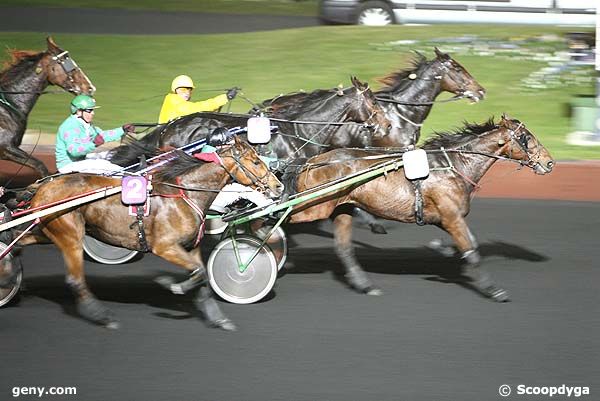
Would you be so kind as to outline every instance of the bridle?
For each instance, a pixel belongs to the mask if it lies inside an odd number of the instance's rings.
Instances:
[[[73,76],[76,71],[80,69],[77,64],[70,56],[68,51],[64,51],[56,55],[52,56],[52,59],[55,63],[60,65],[69,80],[69,82],[73,84],[75,82]]]
[[[222,162],[221,165],[227,172],[234,181],[238,181],[235,176],[235,170],[240,169],[243,173],[251,182],[251,186],[255,187],[258,192],[265,193],[271,192],[268,183],[270,173],[271,174],[268,168],[265,169],[265,173],[262,177],[257,175],[251,171],[242,163],[242,159],[251,149],[247,147],[240,153],[235,144],[233,144],[226,150],[230,150],[231,155],[225,154],[219,154],[219,158],[232,158],[234,161],[234,167],[231,169],[226,168],[225,163]]]
[[[540,164],[539,161],[541,157],[541,153],[539,141],[535,148],[535,152],[532,156],[529,150],[529,142],[531,135],[520,121],[519,124],[514,130],[510,128],[508,129],[511,140],[517,143],[520,148],[527,156],[527,160],[523,164],[532,169],[536,166]],[[516,134],[524,128],[526,132],[524,132],[519,136]],[[512,159],[511,155],[508,156]]]

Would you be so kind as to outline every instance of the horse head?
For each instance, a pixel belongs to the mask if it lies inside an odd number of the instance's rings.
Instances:
[[[377,101],[367,82],[363,83],[357,77],[351,77],[351,81],[353,86],[351,89],[355,94],[357,101],[353,103],[356,106],[349,109],[349,110],[353,117],[351,118],[356,122],[363,122],[371,126],[376,137],[382,137],[386,135],[391,127],[391,122],[386,118],[385,113]]]
[[[250,186],[259,191],[272,198],[277,198],[283,193],[283,185],[260,158],[255,149],[247,143],[235,136],[229,144],[224,146],[219,150],[219,154],[223,162],[223,166],[235,180],[241,184]]]
[[[453,59],[447,54],[443,53],[437,48],[435,48],[436,58],[433,63],[439,66],[439,75],[441,79],[441,89],[459,96],[465,97],[469,99],[473,102],[477,102],[484,99],[485,94],[485,90],[462,65]]]
[[[86,94],[93,95],[96,89],[95,87],[87,76],[70,56],[68,51],[61,49],[54,41],[51,37],[47,37],[47,49],[46,54],[42,58],[36,68],[36,74],[45,73],[50,84],[59,86],[69,92],[76,94]]]
[[[501,154],[515,160],[521,160],[537,174],[543,175],[551,172],[555,164],[555,162],[549,152],[533,134],[527,129],[523,123],[517,120],[509,118],[507,115],[503,115],[499,124],[502,134],[501,138],[498,142],[498,145],[501,149]]]

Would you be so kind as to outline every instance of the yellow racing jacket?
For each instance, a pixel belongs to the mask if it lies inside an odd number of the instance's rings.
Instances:
[[[181,116],[204,111],[215,111],[220,107],[228,103],[228,99],[225,93],[203,101],[194,102],[185,100],[178,95],[173,93],[166,96],[162,105],[158,122],[162,124]]]

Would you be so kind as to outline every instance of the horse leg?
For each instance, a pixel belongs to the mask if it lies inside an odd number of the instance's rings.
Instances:
[[[10,146],[8,147],[0,147],[0,159],[9,160],[19,164],[24,165],[38,172],[42,178],[49,175],[49,172],[47,168],[41,161],[19,148]]]
[[[369,279],[355,257],[354,248],[352,242],[352,217],[350,214],[340,213],[334,219],[334,227],[335,249],[337,255],[340,259],[346,271],[345,277],[346,277],[350,286],[360,292],[370,295],[382,295],[382,290],[376,287]]]
[[[159,277],[156,281],[163,286],[175,294],[184,294],[197,287],[200,287],[194,302],[197,307],[203,314],[209,326],[219,328],[228,331],[235,331],[237,328],[233,322],[223,313],[215,300],[211,289],[208,283],[207,272],[203,262],[198,247],[190,252],[186,252],[184,248],[179,245],[173,245],[172,242],[167,244],[155,244],[153,251],[156,255],[168,261],[186,269],[191,272],[188,279],[179,283],[175,283],[170,277]]]
[[[84,223],[81,216],[75,217],[75,212],[68,214],[49,222],[43,230],[44,234],[61,250],[68,272],[66,279],[66,283],[73,292],[76,298],[78,313],[84,318],[108,328],[115,329],[120,326],[110,310],[103,305],[93,294],[89,289],[86,282],[84,272],[83,246],[82,244],[84,232]]]
[[[483,295],[497,302],[506,302],[510,300],[507,291],[496,285],[489,273],[480,266],[481,257],[477,249],[477,244],[464,219],[460,217],[449,223],[444,221],[443,227],[453,238],[465,263],[463,267],[463,273],[469,280],[469,285]]]
[[[357,207],[356,206],[353,210],[354,216],[359,218],[363,220],[367,224],[368,224],[372,232],[376,234],[388,234],[383,225],[379,224],[373,215]]]
[[[457,252],[456,246],[449,242],[442,239],[434,239],[429,242],[426,246],[431,249],[437,252],[446,257],[454,257]],[[467,227],[468,232],[473,248],[478,248],[477,242],[475,237]]]

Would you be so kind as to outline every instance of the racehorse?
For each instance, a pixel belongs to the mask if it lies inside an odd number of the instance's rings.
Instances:
[[[0,159],[9,160],[29,167],[35,170],[43,177],[49,174],[48,169],[41,161],[28,154],[19,148],[21,144],[26,129],[28,116],[39,97],[49,85],[56,85],[74,94],[91,94],[95,93],[95,88],[85,73],[81,70],[70,56],[69,52],[58,47],[51,37],[47,37],[47,50],[41,52],[21,51],[10,51],[12,60],[0,74]]]
[[[430,112],[438,95],[445,91],[456,95],[454,99],[466,98],[475,103],[484,98],[485,90],[471,75],[466,69],[447,54],[441,52],[435,47],[435,58],[429,61],[421,54],[416,52],[417,58],[413,60],[413,68],[405,69],[392,73],[378,80],[386,86],[374,93],[379,104],[392,126],[388,134],[374,138],[370,146],[392,148],[405,148],[411,145],[416,145],[419,139],[422,124]],[[260,107],[267,110],[281,103],[308,98],[308,93],[297,93],[265,100]],[[380,234],[386,233],[385,228],[372,217],[357,207],[353,212],[368,224],[373,232]],[[360,133],[361,127],[354,125],[347,125],[340,128],[338,135],[353,137]]]
[[[408,180],[400,168],[360,185],[355,185],[299,205],[294,210],[289,222],[294,223],[315,221],[333,216],[336,253],[344,266],[349,284],[357,291],[377,296],[382,292],[372,284],[355,257],[352,242],[352,215],[346,206],[358,206],[379,217],[414,224],[420,217],[425,224],[436,225],[450,234],[466,263],[462,273],[470,280],[469,285],[485,296],[499,302],[509,300],[508,293],[496,285],[487,272],[481,266],[477,243],[465,220],[470,208],[471,195],[477,183],[497,159],[505,159],[518,162],[532,169],[538,174],[550,173],[555,163],[549,153],[533,134],[521,122],[503,116],[497,125],[491,120],[479,125],[469,124],[454,134],[441,133],[425,142],[422,147],[427,152],[431,171],[428,177],[419,186]],[[336,149],[309,159],[297,178],[296,188],[298,192],[322,185],[397,157],[388,153],[378,153],[356,149]],[[416,207],[422,207],[422,216],[415,213]]]
[[[438,96],[444,91],[454,93],[456,100],[463,98],[476,102],[483,100],[486,91],[471,75],[466,69],[451,57],[435,48],[436,57],[429,61],[422,54],[416,53],[418,57],[412,61],[413,68],[396,71],[378,80],[386,86],[374,93],[378,103],[384,111],[387,118],[392,123],[392,128],[388,134],[375,137],[371,145],[378,147],[395,147],[404,148],[410,145],[414,145],[419,141],[421,125],[429,114]],[[300,92],[281,96],[266,100],[260,104],[259,109],[267,111],[292,102],[310,102],[313,94]],[[347,125],[340,128],[338,135],[356,136],[362,127],[355,125]]]
[[[471,75],[464,67],[447,54],[441,52],[435,47],[436,57],[429,62],[423,55],[417,53],[417,57],[413,62],[414,69],[403,70],[390,74],[379,81],[386,86],[375,93],[376,98],[385,111],[387,117],[392,123],[392,128],[389,135],[374,140],[374,146],[385,147],[404,147],[417,144],[420,136],[420,130],[423,122],[429,114],[438,95],[443,91],[453,93],[456,99],[465,98],[474,103],[484,99],[485,90]]]
[[[364,147],[370,144],[374,135],[368,130],[363,129],[341,134],[344,122],[362,126],[366,123],[375,128],[375,136],[385,134],[389,127],[389,121],[384,117],[382,109],[378,106],[368,84],[360,82],[357,78],[351,77],[353,86],[345,89],[317,90],[307,95],[305,99],[282,102],[272,109],[268,116],[272,118],[272,124],[277,126],[279,133],[273,136],[268,146],[280,159],[305,158],[310,157],[329,149],[343,147]],[[204,138],[217,127],[231,128],[246,125],[250,115],[232,115],[216,113],[196,113],[175,120],[164,126],[160,126],[141,140],[139,144],[143,146],[156,147],[178,147]],[[135,161],[144,151],[138,146],[131,146],[125,145],[112,151],[110,156],[113,163],[125,165]],[[286,122],[291,120],[300,122]]]
[[[233,144],[221,148],[218,152],[222,164],[201,162],[182,153],[179,158],[153,173],[153,186],[151,211],[147,217],[139,218],[128,214],[128,208],[122,204],[120,196],[114,195],[42,218],[41,227],[44,236],[51,240],[61,250],[67,269],[67,284],[75,294],[79,313],[93,322],[113,328],[117,323],[111,312],[98,301],[86,284],[83,266],[83,237],[87,233],[100,240],[109,244],[135,250],[149,251],[190,272],[190,278],[182,283],[160,282],[175,293],[184,293],[195,287],[201,286],[195,302],[204,315],[209,325],[227,330],[235,330],[235,326],[219,309],[206,282],[206,270],[197,244],[202,231],[205,213],[220,189],[233,179],[241,183],[262,191],[273,197],[280,196],[283,186],[260,159],[254,148],[235,137]],[[40,186],[31,200],[31,208],[47,204],[94,189],[121,185],[121,179],[113,177],[76,173],[57,177]],[[29,235],[20,240],[21,245],[44,242],[39,236]]]

